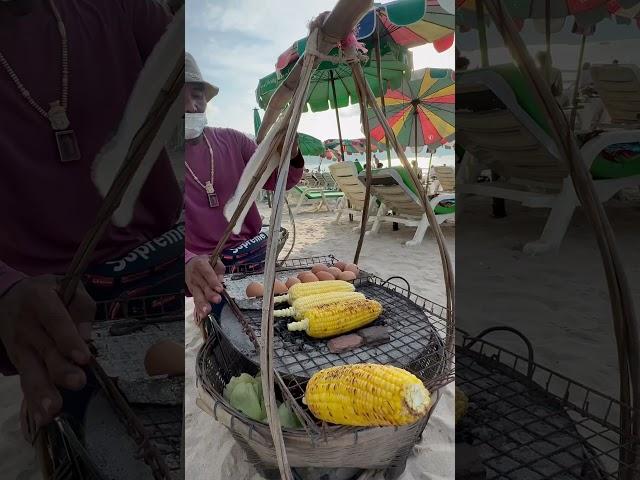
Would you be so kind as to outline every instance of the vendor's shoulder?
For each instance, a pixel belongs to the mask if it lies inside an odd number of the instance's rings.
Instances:
[[[247,139],[253,141],[251,137],[246,134],[242,132],[232,128],[216,127],[205,127],[211,129],[213,134],[222,137],[228,138]]]

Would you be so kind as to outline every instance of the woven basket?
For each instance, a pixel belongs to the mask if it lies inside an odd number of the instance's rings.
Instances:
[[[323,425],[320,434],[309,435],[304,429],[295,430],[283,428],[283,432],[289,464],[295,467],[387,469],[387,479],[396,478],[404,469],[407,457],[420,437],[439,398],[439,393],[434,391],[434,404],[428,415],[411,425],[399,427],[360,428]],[[254,421],[232,407],[222,395],[223,390],[230,377],[244,372],[252,374],[257,373],[256,367],[237,352],[217,329],[213,328],[198,354],[196,366],[199,383],[198,406],[227,428],[245,451],[248,459],[267,478],[280,478],[271,433],[267,424]]]

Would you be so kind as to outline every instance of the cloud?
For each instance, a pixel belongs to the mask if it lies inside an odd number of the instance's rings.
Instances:
[[[259,79],[274,71],[277,57],[296,40],[307,35],[307,23],[318,14],[333,7],[337,0],[188,0],[187,5],[187,20],[186,47],[195,57],[205,77],[220,87],[220,94],[208,105],[207,112],[210,125],[229,127],[251,134],[253,133],[253,109],[256,105],[255,92]],[[303,114],[299,130],[322,139],[338,137],[334,110]],[[414,49],[414,65],[415,69],[429,67],[454,68],[454,49],[439,55],[430,45]],[[339,111],[344,138],[362,138],[358,106],[350,106]]]

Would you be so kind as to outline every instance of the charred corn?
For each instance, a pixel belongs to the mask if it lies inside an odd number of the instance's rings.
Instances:
[[[361,299],[357,300],[345,300],[335,303],[315,307],[307,310],[302,321],[288,323],[288,331],[304,331],[313,338],[327,338],[345,333],[369,324],[378,318],[382,312],[382,305],[374,300]]]
[[[348,282],[340,280],[329,280],[329,281],[302,283],[295,284],[290,287],[287,294],[273,298],[276,304],[288,301],[291,306],[298,299],[308,296],[331,292],[351,292],[355,291],[354,285]]]
[[[327,368],[314,374],[308,383],[303,401],[316,418],[330,423],[353,426],[399,426],[413,423],[426,414],[430,406],[430,393],[420,380],[409,372],[393,366],[372,364],[354,364]]]
[[[294,301],[291,307],[284,309],[274,311],[274,317],[280,317],[291,316],[298,320],[302,320],[310,309],[320,306],[348,300],[364,300],[365,296],[361,293],[355,292],[330,292],[321,294],[305,296]]]

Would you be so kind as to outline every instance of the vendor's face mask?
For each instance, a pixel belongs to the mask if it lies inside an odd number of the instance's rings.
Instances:
[[[207,124],[207,120],[206,113],[185,113],[185,139],[189,140],[197,138],[202,134],[204,128]]]

